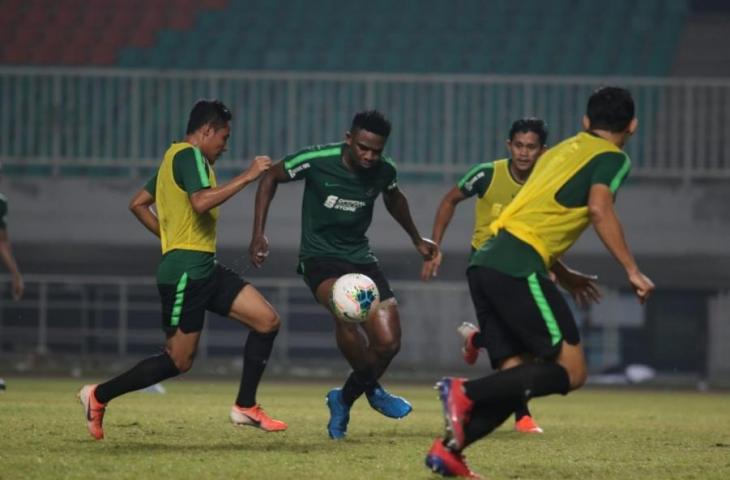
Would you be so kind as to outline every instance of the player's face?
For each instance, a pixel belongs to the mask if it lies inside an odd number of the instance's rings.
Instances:
[[[517,132],[507,144],[514,167],[519,171],[525,173],[529,173],[532,169],[539,156],[544,152],[544,147],[541,143],[538,134],[531,132]]]
[[[204,133],[204,141],[200,146],[200,150],[211,164],[212,165],[226,150],[226,145],[230,135],[230,121],[224,127],[217,129],[211,127]]]
[[[348,162],[353,168],[360,169],[369,169],[377,165],[381,158],[384,148],[387,139],[381,136],[365,130],[358,130],[346,133],[346,143],[348,146]]]

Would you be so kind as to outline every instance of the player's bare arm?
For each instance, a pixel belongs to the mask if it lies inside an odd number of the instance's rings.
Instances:
[[[438,207],[434,222],[432,233],[432,239],[437,245],[441,245],[446,230],[454,214],[457,204],[467,198],[458,187],[453,187],[442,199]],[[424,260],[421,273],[421,280],[428,281],[437,275],[443,256],[440,250],[431,260]]]
[[[222,204],[249,184],[256,181],[259,177],[271,167],[271,159],[267,156],[256,156],[251,163],[247,170],[232,179],[228,182],[217,187],[200,190],[192,194],[190,197],[191,204],[196,213],[200,214],[205,213],[214,208]]]
[[[567,266],[559,259],[551,266],[551,272],[554,273],[558,284],[570,293],[577,305],[581,307],[586,307],[591,303],[599,303],[601,297],[601,293],[597,285],[596,281],[598,277],[595,275],[588,275],[572,269]]]
[[[640,271],[629,248],[624,235],[622,226],[615,212],[613,205],[614,197],[608,186],[601,184],[595,184],[590,188],[588,203],[590,219],[599,237],[609,251],[624,268],[631,284],[640,302],[644,303],[655,287],[652,281]]]
[[[435,257],[439,251],[438,245],[431,240],[421,237],[411,215],[406,197],[397,187],[383,193],[383,197],[386,208],[393,218],[399,223],[409,236],[419,252],[425,260],[429,260]]]
[[[13,299],[17,301],[22,297],[24,290],[24,283],[18,267],[13,255],[11,246],[7,232],[5,229],[0,229],[0,258],[10,273],[12,278],[11,280],[12,294]]]
[[[249,255],[251,263],[257,268],[261,266],[268,255],[269,249],[269,245],[268,240],[264,234],[267,216],[270,204],[276,192],[278,184],[290,181],[290,176],[285,172],[283,160],[275,164],[264,174],[259,183],[255,199],[254,222],[252,233],[252,238],[249,247]]]
[[[158,237],[160,236],[160,231],[159,222],[157,217],[151,208],[155,201],[155,197],[143,188],[141,189],[134,195],[129,204],[129,209],[138,220],[151,232]]]

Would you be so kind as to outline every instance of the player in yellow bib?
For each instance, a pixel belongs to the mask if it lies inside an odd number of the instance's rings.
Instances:
[[[478,164],[470,169],[450,191],[441,200],[435,217],[432,236],[433,240],[440,245],[458,204],[470,197],[476,196],[474,214],[475,218],[471,244],[471,255],[492,236],[490,225],[513,199],[527,180],[540,156],[547,150],[547,127],[543,119],[527,117],[516,121],[512,124],[506,145],[511,157]],[[467,364],[474,364],[478,357],[480,348],[486,348],[493,368],[500,370],[516,366],[530,359],[514,354],[510,333],[504,330],[500,323],[490,318],[481,318],[479,327],[469,322],[463,322],[457,329],[464,339],[463,355]],[[592,277],[569,269],[560,263],[556,263],[552,270],[561,285],[570,292],[579,304],[598,299],[599,293]],[[525,433],[539,433],[543,432],[532,416],[525,401],[515,412],[515,430]],[[421,275],[422,280],[427,281],[436,276],[442,260],[442,251],[432,260],[424,262]]]
[[[491,318],[510,333],[514,355],[525,354],[537,360],[473,380],[449,377],[443,379],[437,384],[446,422],[445,435],[434,441],[426,457],[426,464],[432,471],[451,476],[475,476],[464,461],[463,450],[501,425],[520,404],[532,398],[556,393],[565,394],[583,385],[587,376],[587,368],[578,330],[570,309],[555,285],[546,275],[558,259],[575,243],[584,229],[591,224],[607,248],[626,271],[627,277],[640,302],[644,303],[654,289],[654,284],[639,269],[624,238],[622,227],[613,208],[614,196],[630,171],[630,159],[621,149],[637,128],[633,98],[627,90],[614,87],[603,87],[591,94],[583,121],[585,130],[553,147],[540,158],[528,180],[514,199],[490,225],[493,236],[475,252],[470,261],[467,276],[478,319]]]
[[[254,426],[266,431],[280,431],[288,428],[284,422],[270,418],[256,402],[256,391],[272,349],[280,323],[278,314],[255,287],[216,260],[216,230],[219,206],[258,178],[271,166],[271,158],[257,155],[248,169],[225,184],[217,185],[213,166],[224,151],[230,134],[231,112],[218,100],[199,100],[191,111],[184,141],[174,143],[166,152],[158,171],[133,198],[130,204],[131,211],[146,228],[160,238],[163,255],[157,270],[157,282],[162,304],[162,328],[167,338],[163,352],[142,361],[128,371],[102,384],[84,386],[79,394],[86,415],[89,432],[96,440],[104,437],[102,421],[107,403],[120,395],[141,389],[188,371],[192,366],[203,327],[206,309],[233,319],[251,328],[243,350],[244,365],[238,395],[229,415],[233,424]],[[157,211],[156,216],[150,208],[154,205]]]

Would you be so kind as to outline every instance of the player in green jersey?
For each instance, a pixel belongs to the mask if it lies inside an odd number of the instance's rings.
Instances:
[[[545,122],[538,118],[524,118],[516,121],[511,126],[506,144],[510,158],[481,163],[471,168],[452,189],[445,194],[438,207],[434,222],[432,239],[440,245],[458,204],[469,198],[476,196],[474,226],[471,243],[472,254],[492,236],[489,226],[517,194],[530,175],[538,159],[547,149],[547,127]],[[478,327],[469,322],[463,322],[457,329],[464,339],[463,356],[469,365],[476,363],[480,348],[486,348],[493,368],[499,370],[514,367],[530,359],[512,355],[508,332],[504,331],[499,323],[485,319]],[[600,295],[594,282],[595,278],[569,269],[561,263],[556,263],[552,271],[561,285],[568,290],[579,305],[598,300]],[[525,433],[542,433],[542,430],[532,417],[526,401],[515,412],[515,430]],[[437,274],[444,253],[440,251],[433,260],[424,261],[421,276],[422,280],[428,281]]]
[[[232,113],[219,100],[199,100],[191,111],[184,140],[169,147],[156,174],[131,200],[129,208],[141,224],[160,239],[163,255],[157,269],[157,281],[162,307],[161,326],[166,336],[165,346],[160,354],[146,358],[127,371],[101,384],[84,386],[78,394],[86,416],[89,433],[96,439],[104,438],[103,420],[107,402],[131,391],[138,390],[191,370],[203,329],[206,309],[246,325],[250,330],[243,349],[243,369],[237,398],[228,415],[235,425],[249,425],[268,431],[282,431],[288,427],[284,422],[269,417],[256,402],[256,392],[269,358],[280,323],[278,314],[258,290],[235,272],[219,263],[216,258],[216,232],[219,206],[261,176],[272,164],[268,156],[256,156],[248,169],[224,184],[217,185],[214,169],[215,162],[225,151],[231,128]]]
[[[506,420],[519,404],[531,398],[557,393],[564,394],[581,387],[587,379],[587,367],[577,327],[570,309],[555,285],[547,276],[548,270],[577,240],[590,223],[604,244],[625,270],[628,282],[643,305],[655,287],[651,280],[640,271],[624,237],[622,227],[613,207],[616,192],[629,173],[631,162],[622,149],[637,127],[633,98],[626,89],[604,86],[590,96],[583,122],[585,130],[553,147],[540,158],[528,180],[517,195],[490,226],[495,235],[472,256],[467,273],[472,298],[479,321],[490,319],[501,324],[510,335],[509,342],[512,355],[528,354],[539,361],[530,362],[477,379],[444,378],[437,384],[446,423],[445,436],[435,440],[426,456],[426,467],[445,476],[476,476],[466,464],[461,451],[490,433]]]
[[[20,300],[24,291],[24,284],[23,279],[16,261],[13,255],[11,243],[7,231],[7,222],[6,220],[8,211],[7,200],[5,196],[0,193],[0,258],[11,275],[11,295],[14,300]]]
[[[399,349],[401,334],[397,303],[365,235],[371,223],[375,199],[381,194],[388,211],[407,233],[419,254],[428,260],[439,251],[434,243],[421,237],[412,219],[406,198],[398,188],[395,163],[383,153],[391,128],[390,123],[378,111],[363,111],[355,115],[344,142],[307,148],[276,163],[260,182],[256,197],[255,218],[249,253],[252,263],[259,268],[268,254],[269,246],[264,231],[269,206],[278,184],[296,180],[305,180],[302,209],[302,225],[298,269],[317,301],[331,312],[329,297],[334,281],[345,273],[362,273],[372,278],[378,287],[381,303],[360,326],[342,321],[333,314],[337,344],[341,352],[353,369],[342,388],[333,389],[326,395],[331,417],[327,427],[330,438],[339,439],[346,435],[350,409],[355,400],[364,393],[373,408],[389,418],[402,418],[412,410],[407,400],[386,392],[378,382]]]

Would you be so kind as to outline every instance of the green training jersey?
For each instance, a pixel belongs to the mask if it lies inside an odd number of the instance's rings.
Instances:
[[[608,152],[597,155],[571,178],[565,184],[558,192],[556,196],[557,201],[564,206],[574,208],[587,206],[590,189],[594,184],[603,184],[609,186],[615,195],[618,189],[622,185],[630,170],[630,160],[624,153]],[[496,237],[489,240],[471,256],[470,266],[482,266],[491,268],[516,277],[527,277],[534,273],[546,274],[544,263],[540,255],[528,244],[520,240],[505,230],[500,230]]]
[[[167,252],[161,259],[157,272],[157,282],[161,284],[169,284],[176,285],[183,273],[187,273],[189,278],[194,279],[205,278],[213,273],[215,264],[215,257],[213,253],[198,251],[177,249]],[[173,159],[173,174],[176,184],[189,195],[210,186],[203,183],[203,178],[207,179],[208,173],[208,164],[196,156],[193,148],[187,148],[178,152]],[[143,188],[154,197],[156,193],[157,172],[147,182]],[[205,172],[204,178],[200,173],[201,169]]]
[[[0,229],[4,230],[7,228],[6,221],[7,214],[8,210],[7,205],[7,200],[4,195],[0,193]]]
[[[380,193],[397,188],[397,177],[395,165],[390,158],[384,156],[378,164],[365,172],[354,172],[347,168],[342,157],[345,143],[312,146],[284,158],[284,169],[292,180],[305,180],[302,207],[302,221],[299,257],[300,261],[311,257],[332,257],[354,263],[369,263],[377,261],[370,248],[366,233],[371,223],[374,203]]]

